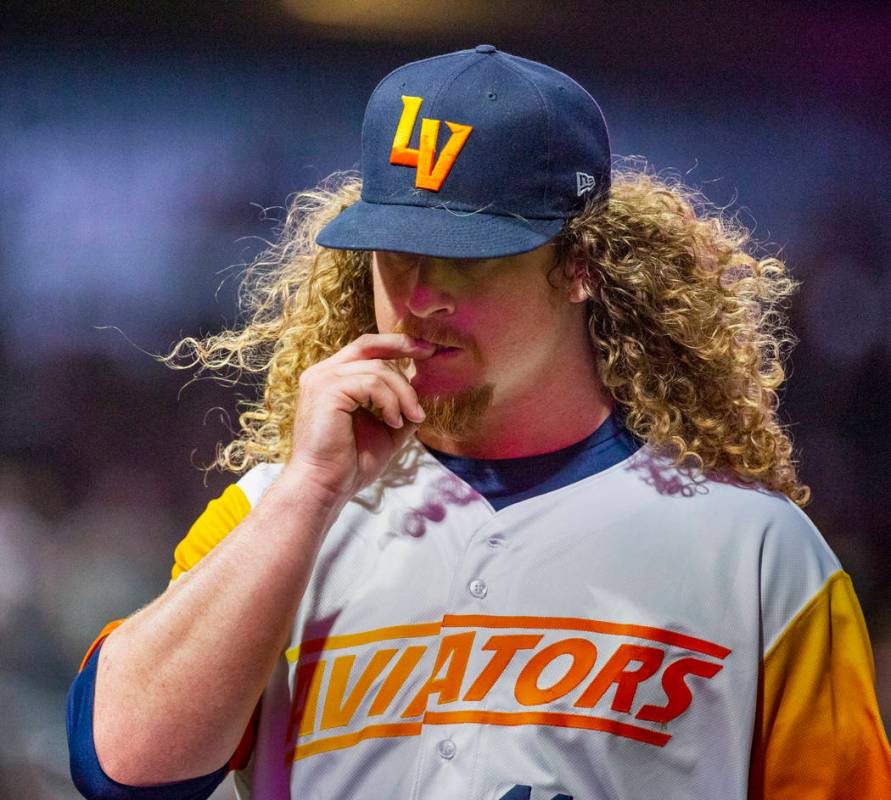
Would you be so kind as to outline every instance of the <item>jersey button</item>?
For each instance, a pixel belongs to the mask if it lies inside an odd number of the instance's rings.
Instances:
[[[454,742],[450,739],[440,740],[437,746],[438,752],[441,757],[446,760],[451,760],[456,755],[457,748]]]
[[[485,582],[479,579],[473,579],[468,585],[469,592],[476,598],[481,599],[487,595],[487,586]]]

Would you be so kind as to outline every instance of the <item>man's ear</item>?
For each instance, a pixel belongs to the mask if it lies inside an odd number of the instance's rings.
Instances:
[[[589,267],[583,254],[579,253],[575,253],[569,257],[565,265],[565,270],[564,274],[567,280],[567,295],[569,300],[574,303],[583,302],[589,299],[589,295],[585,289],[586,277],[589,283],[595,275],[588,276]]]

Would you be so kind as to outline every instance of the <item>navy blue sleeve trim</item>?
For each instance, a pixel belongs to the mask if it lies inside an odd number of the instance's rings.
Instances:
[[[145,787],[120,784],[107,776],[100,766],[95,748],[92,724],[95,680],[100,648],[97,648],[83,669],[75,679],[68,693],[66,719],[71,775],[76,788],[89,800],[207,800],[229,771],[226,766],[208,775],[177,782]]]

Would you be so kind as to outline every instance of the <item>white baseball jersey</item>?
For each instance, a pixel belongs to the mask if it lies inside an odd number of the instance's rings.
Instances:
[[[620,798],[875,798],[891,796],[891,760],[875,698],[870,645],[850,579],[809,519],[784,496],[728,482],[684,475],[644,447],[622,463],[569,485],[496,510],[413,438],[381,478],[347,504],[324,541],[287,648],[264,690],[248,762],[235,775],[241,798],[460,800],[613,800]],[[174,579],[194,564],[256,505],[282,468],[261,464],[212,502],[177,550]]]

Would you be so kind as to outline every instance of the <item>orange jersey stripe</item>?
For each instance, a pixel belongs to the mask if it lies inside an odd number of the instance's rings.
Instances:
[[[299,760],[319,753],[351,747],[361,741],[372,738],[384,738],[420,735],[422,726],[419,722],[374,725],[368,726],[356,732],[326,738],[303,744],[298,744],[290,754],[291,760]]]
[[[671,735],[654,731],[641,727],[604,718],[584,715],[549,712],[505,712],[483,711],[456,711],[454,712],[427,712],[423,719],[423,724],[452,724],[473,723],[505,726],[534,725],[574,728],[602,731],[663,747],[671,738]]]
[[[648,626],[616,623],[598,620],[556,617],[468,615],[445,615],[442,622],[442,627],[556,629],[581,631],[614,635],[630,636],[668,644],[722,659],[733,651],[728,648],[702,639],[671,631]]]
[[[287,658],[292,663],[298,660],[300,656],[336,649],[341,649],[393,639],[434,636],[438,635],[443,627],[479,628],[509,628],[569,630],[629,636],[656,641],[723,659],[733,651],[728,648],[693,636],[648,626],[634,625],[587,619],[519,616],[460,615],[446,615],[441,622],[421,623],[405,625],[389,626],[355,634],[346,634],[309,640],[286,651]]]
[[[412,736],[420,735],[423,724],[446,725],[471,723],[504,726],[541,725],[602,731],[662,747],[671,739],[671,735],[608,719],[583,715],[542,712],[526,712],[458,711],[454,712],[426,712],[422,722],[398,723],[368,726],[352,733],[320,739],[295,746],[289,755],[292,760],[297,761],[317,754],[351,747],[366,739]]]
[[[298,660],[300,656],[331,650],[359,646],[370,643],[395,639],[437,636],[441,631],[441,623],[419,623],[405,625],[389,626],[355,634],[347,634],[309,640],[287,650],[286,655],[288,661],[292,663]]]

